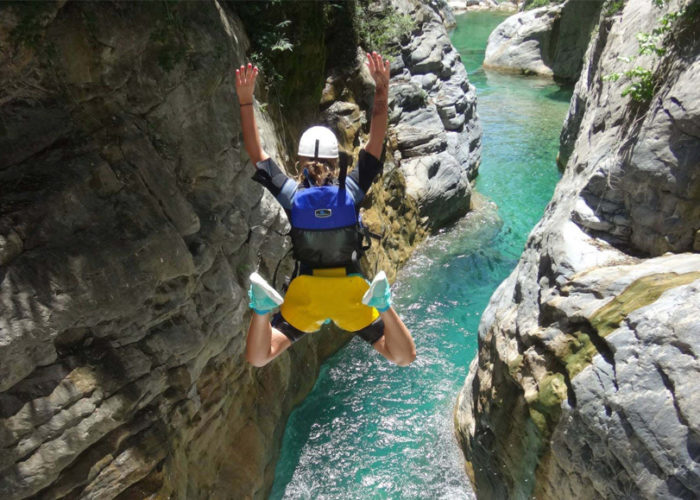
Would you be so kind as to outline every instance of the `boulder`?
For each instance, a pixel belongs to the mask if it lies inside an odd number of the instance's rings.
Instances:
[[[583,63],[583,57],[590,39],[591,32],[598,19],[602,1],[576,0],[569,0],[561,4],[554,4],[517,13],[507,19],[496,28],[489,37],[484,60],[484,67],[494,69],[546,76],[573,82],[577,79]]]

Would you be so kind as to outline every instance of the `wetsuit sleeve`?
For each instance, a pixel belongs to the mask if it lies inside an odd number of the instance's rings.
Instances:
[[[347,187],[351,192],[356,202],[359,203],[364,197],[377,175],[382,169],[382,162],[369,153],[362,149],[359,154],[358,162],[355,169],[347,175]]]
[[[297,183],[286,174],[276,163],[271,157],[256,164],[256,171],[252,179],[261,184],[277,199],[284,209],[291,210],[292,204],[292,200],[297,189]]]

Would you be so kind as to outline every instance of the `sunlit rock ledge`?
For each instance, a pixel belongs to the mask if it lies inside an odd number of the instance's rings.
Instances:
[[[458,14],[474,10],[486,10],[501,11],[506,12],[518,10],[517,0],[447,0],[447,3],[454,13]]]
[[[693,498],[700,487],[700,398],[696,389],[700,347],[700,248],[698,240],[700,213],[700,142],[697,127],[700,111],[694,84],[700,76],[698,25],[690,19],[674,26],[665,55],[637,57],[635,63],[661,76],[648,102],[621,96],[629,81],[602,78],[629,69],[620,57],[638,54],[637,32],[651,32],[664,15],[680,11],[677,1],[660,8],[648,0],[627,1],[622,11],[603,13],[588,51],[562,136],[562,149],[569,145],[564,174],[543,217],[531,233],[518,266],[494,294],[479,326],[479,349],[454,409],[456,430],[477,495],[487,498]]]

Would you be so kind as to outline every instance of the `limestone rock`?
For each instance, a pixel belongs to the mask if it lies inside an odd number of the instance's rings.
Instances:
[[[321,360],[349,338],[330,330],[296,344],[295,349],[264,369],[251,369],[243,356],[248,314],[247,275],[258,267],[269,277],[287,249],[287,220],[276,201],[250,178],[253,170],[242,148],[232,68],[245,61],[246,35],[236,16],[221,4],[170,4],[45,2],[32,5],[0,4],[0,62],[0,124],[0,399],[0,497],[4,499],[77,496],[93,498],[135,497],[226,498],[262,497],[271,483],[284,422],[299,398],[310,390]],[[266,150],[284,159],[276,124],[258,107],[260,131]]]
[[[573,81],[577,79],[583,63],[583,56],[589,43],[591,31],[597,21],[602,1],[569,0],[564,3],[545,6],[517,13],[507,19],[496,28],[489,37],[484,60],[484,67],[547,76],[553,76],[559,79]]]
[[[232,70],[244,61],[249,42],[231,3],[78,3],[61,1],[31,4],[0,3],[0,187],[0,498],[260,498],[269,493],[285,422],[292,408],[311,390],[321,362],[351,338],[346,334],[328,329],[303,339],[267,367],[253,370],[243,358],[248,317],[247,277],[255,268],[270,279],[279,261],[282,275],[290,271],[287,217],[271,195],[250,179],[253,171],[243,147]],[[380,234],[384,224],[392,227],[370,256],[391,276],[425,235],[428,224],[415,199],[406,195],[406,178],[400,173],[391,151],[383,175],[368,195],[369,221]],[[327,81],[321,116],[336,128],[345,147],[354,152],[360,147],[374,90],[371,78],[360,65],[345,87]],[[466,146],[456,144],[458,131],[437,137],[440,149],[453,152],[433,176],[461,204],[468,189],[458,183],[478,136]],[[289,165],[289,147],[271,109],[256,101],[254,106],[264,150]],[[452,93],[443,96],[443,118],[433,106],[426,116],[444,134],[443,119],[459,129],[457,111],[474,104]],[[454,54],[446,58],[439,75],[421,74],[436,92],[459,71]],[[406,97],[406,126],[425,115],[410,83]],[[447,202],[432,184],[427,196],[433,205]],[[428,9],[439,17],[442,3],[434,1]],[[461,127],[472,135],[477,127],[467,120]],[[316,116],[295,116],[310,123]],[[398,63],[394,75],[406,70]]]
[[[475,88],[471,86],[458,54],[450,42],[444,25],[452,19],[444,1],[419,2],[415,0],[391,0],[393,7],[417,20],[413,38],[392,61],[389,101],[389,129],[381,187],[378,182],[368,194],[368,208],[363,213],[363,220],[373,232],[383,235],[381,246],[373,245],[369,252],[371,259],[391,277],[399,265],[409,257],[411,249],[429,233],[465,214],[470,207],[471,183],[477,175],[481,152],[481,128],[477,113]],[[367,126],[371,116],[360,112],[360,108],[372,108],[375,84],[364,66],[365,55],[359,50],[358,63],[361,69],[348,76],[331,76],[325,83],[321,120],[336,131],[345,150],[356,152],[366,142]],[[332,97],[339,97],[340,101],[331,104]]]
[[[665,74],[649,102],[639,103],[621,95],[628,82],[605,80],[601,76],[626,69],[620,57],[638,53],[638,41],[630,33],[651,32],[661,17],[680,8],[676,2],[660,7],[648,0],[634,0],[612,18],[602,15],[577,85],[562,139],[569,152],[566,170],[543,217],[531,234],[518,266],[494,294],[479,326],[479,352],[456,403],[456,431],[478,494],[487,497],[590,498],[693,498],[700,487],[700,468],[697,459],[700,448],[700,400],[692,389],[700,367],[698,355],[700,260],[695,243],[700,215],[698,115],[691,84],[700,77],[697,23],[677,24],[672,29],[677,41],[663,56],[639,58],[634,62]]]
[[[413,1],[397,2],[404,13],[424,20],[419,33],[402,49],[400,71],[393,76],[390,91],[390,123],[395,126],[389,130],[396,143],[395,161],[405,179],[408,192],[415,197],[422,217],[426,217],[432,230],[465,214],[469,207],[472,180],[476,177],[481,155],[481,128],[476,109],[476,90],[470,83],[458,53],[451,44],[443,23],[442,11],[439,6],[421,4]]]

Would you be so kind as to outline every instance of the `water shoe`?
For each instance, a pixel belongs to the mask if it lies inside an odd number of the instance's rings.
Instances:
[[[270,312],[275,308],[284,302],[283,297],[256,272],[250,274],[250,280],[251,284],[248,293],[250,300],[249,306],[258,314],[266,314]]]
[[[391,293],[390,286],[384,271],[380,271],[374,278],[369,288],[362,298],[362,303],[375,308],[379,311],[382,312],[386,311],[391,305]]]

